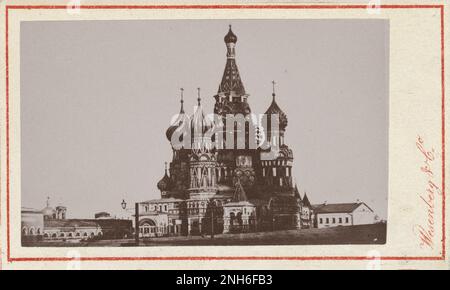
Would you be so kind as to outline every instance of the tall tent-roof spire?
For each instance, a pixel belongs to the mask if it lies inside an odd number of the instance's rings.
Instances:
[[[239,72],[235,59],[235,47],[237,40],[237,36],[233,32],[230,24],[228,33],[225,35],[224,39],[227,49],[227,60],[221,83],[219,86],[218,93],[223,93],[228,94],[232,91],[239,96],[245,95],[245,90]]]

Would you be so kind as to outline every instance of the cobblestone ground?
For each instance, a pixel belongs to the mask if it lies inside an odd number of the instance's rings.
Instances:
[[[201,236],[193,236],[163,237],[143,239],[140,242],[140,246],[177,246],[208,245],[308,245],[331,244],[384,244],[386,240],[386,224],[376,224],[372,225],[366,225],[318,229],[289,230],[285,231],[265,232],[238,234],[225,234],[215,235],[213,240],[209,235]],[[79,242],[75,243],[53,242],[42,242],[38,244],[28,245],[23,246],[64,247],[104,247],[135,246],[133,238],[124,240],[104,240],[92,242]]]

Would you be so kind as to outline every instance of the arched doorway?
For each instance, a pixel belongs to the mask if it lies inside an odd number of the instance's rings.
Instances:
[[[143,237],[153,237],[157,235],[157,229],[156,224],[153,220],[149,219],[144,219],[146,220],[142,220],[139,225],[140,236]]]

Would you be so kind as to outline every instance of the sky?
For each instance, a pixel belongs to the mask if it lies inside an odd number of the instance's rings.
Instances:
[[[67,205],[69,218],[92,218],[96,212],[105,211],[120,216],[122,198],[130,204],[160,197],[156,184],[164,173],[164,162],[170,162],[172,154],[165,132],[173,115],[179,112],[179,88],[184,87],[185,110],[192,115],[197,96],[196,88],[201,87],[202,104],[206,112],[212,112],[216,93],[226,63],[226,49],[223,39],[230,23],[238,39],[236,46],[236,59],[253,113],[263,113],[271,103],[272,80],[276,81],[277,102],[289,119],[285,140],[294,153],[293,175],[301,192],[307,192],[311,203],[365,201],[382,219],[387,217],[388,180],[389,24],[387,20],[170,20],[21,22],[21,194],[23,206],[43,209],[49,196],[52,206]]]

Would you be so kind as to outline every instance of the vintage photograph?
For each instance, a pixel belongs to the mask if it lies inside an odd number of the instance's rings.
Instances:
[[[389,54],[389,19],[201,20],[169,20],[23,21],[20,25],[20,126],[21,245],[25,247],[211,246],[385,244],[388,224]]]

